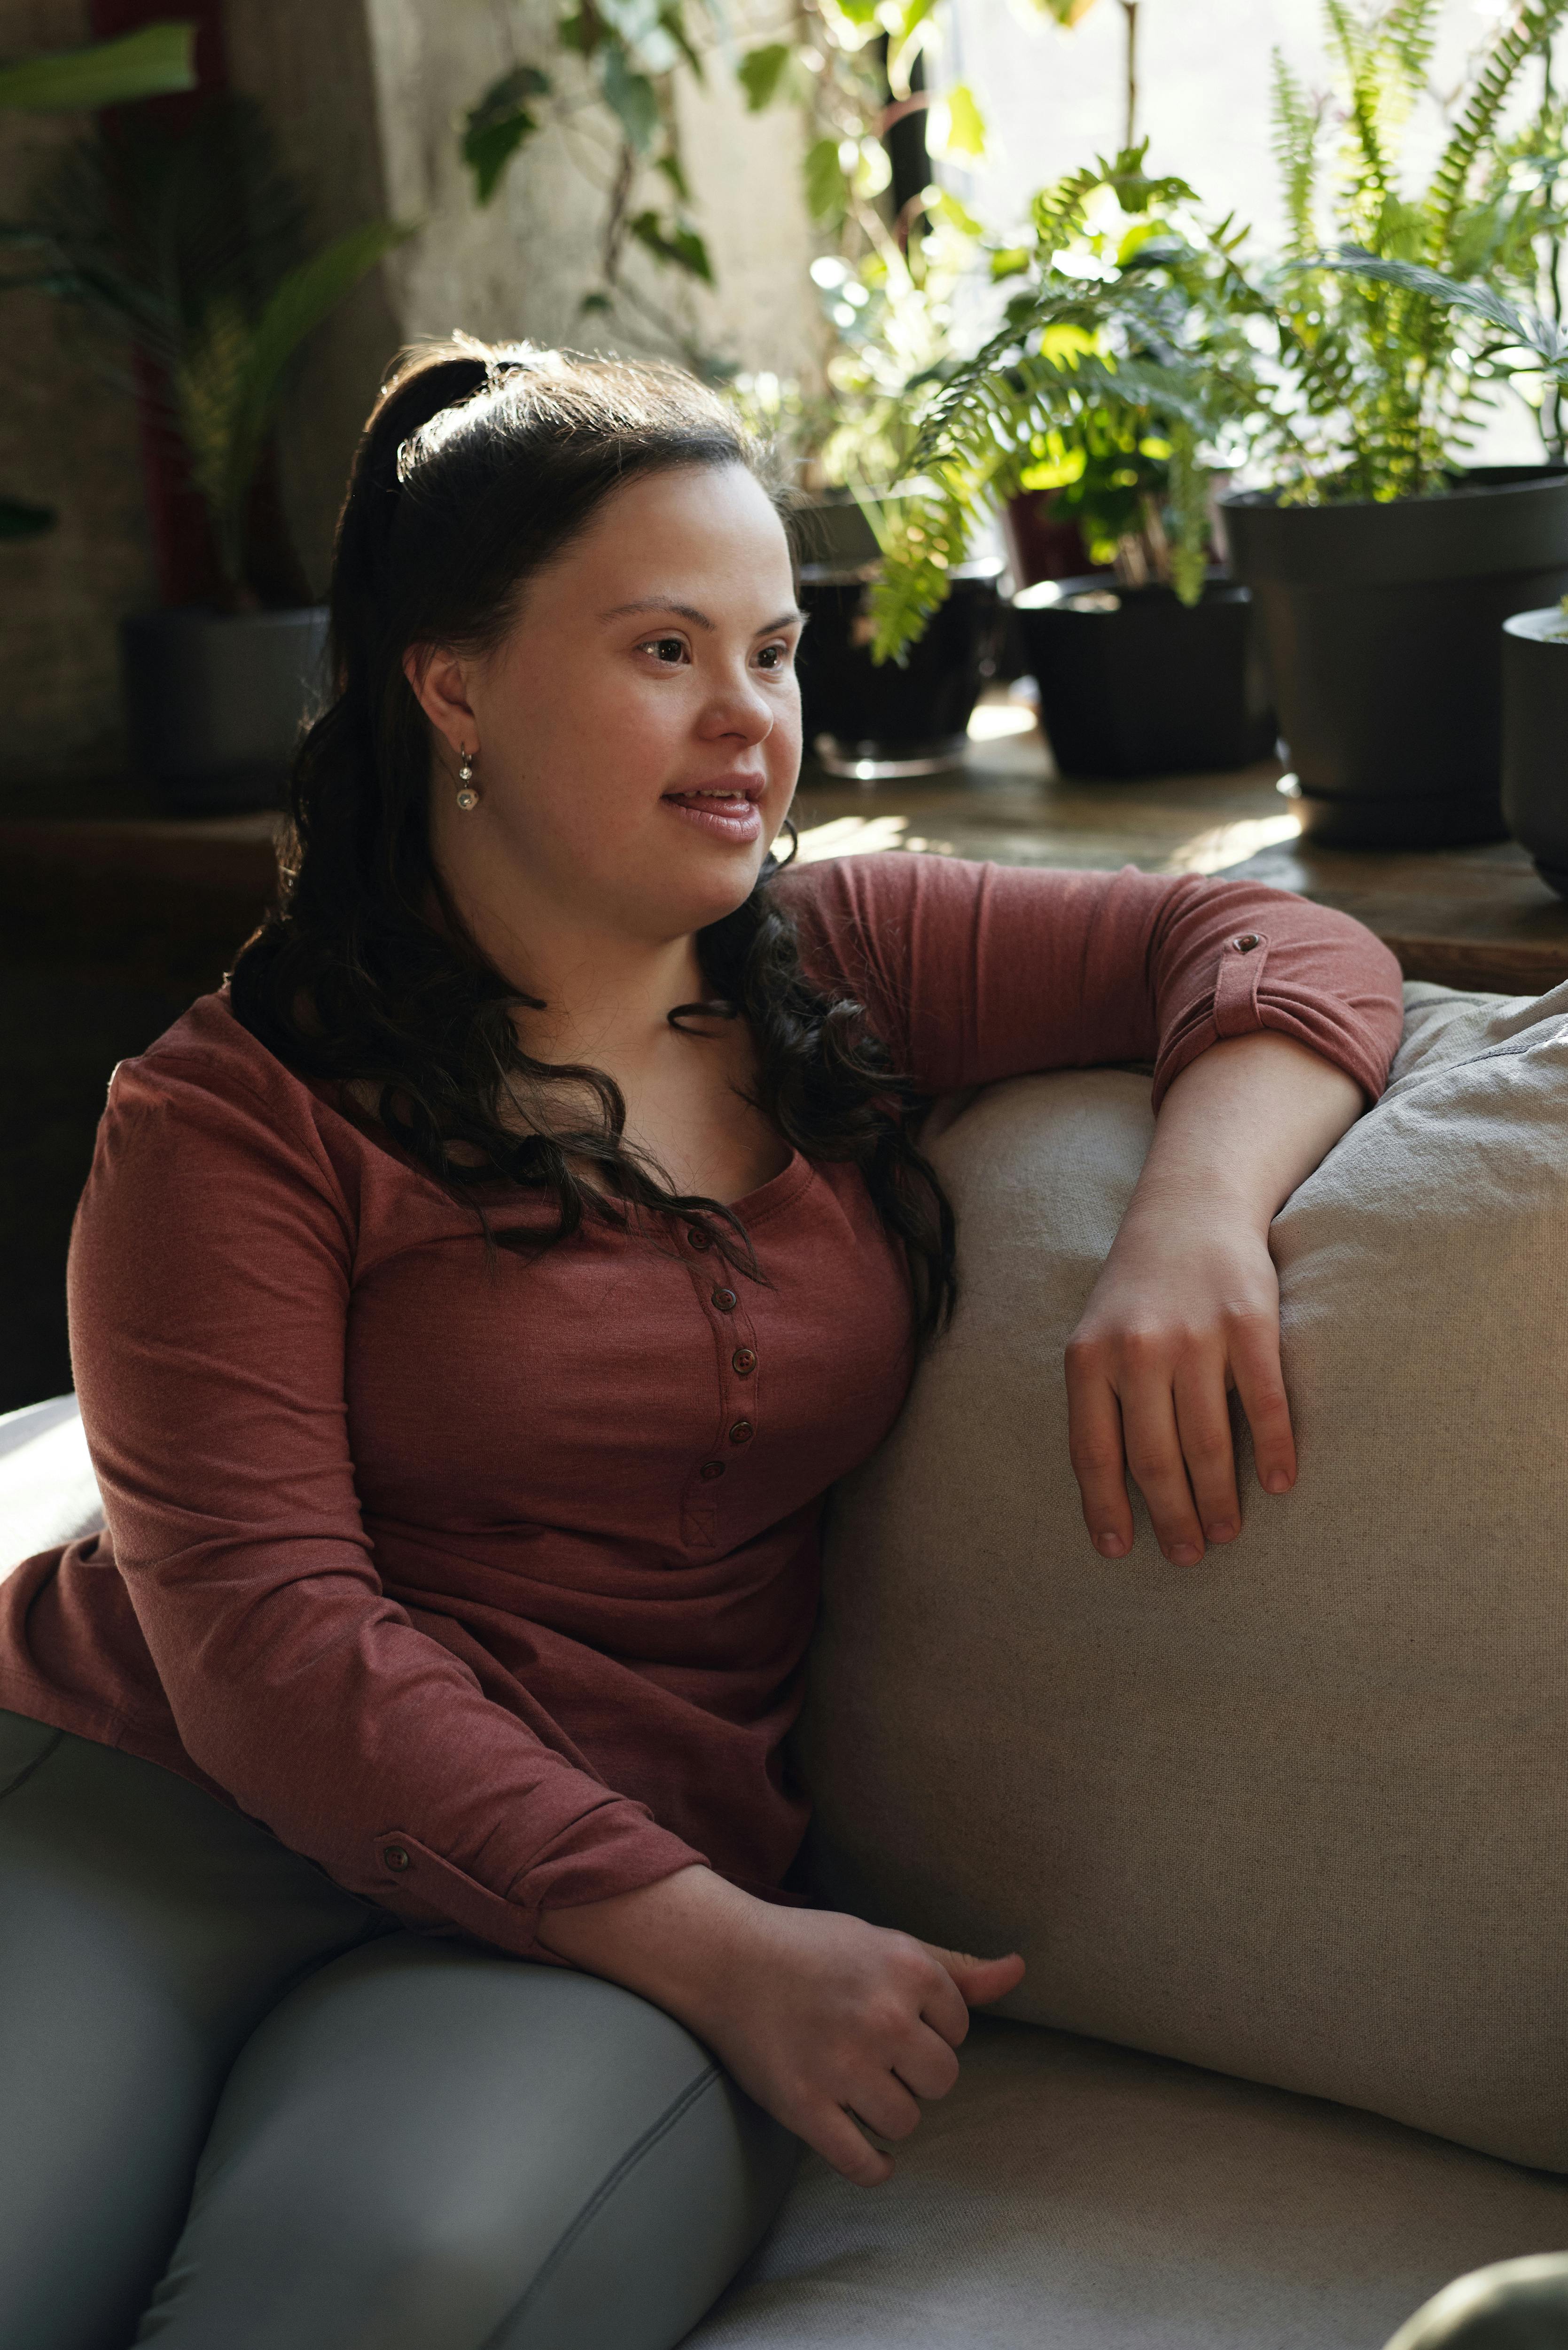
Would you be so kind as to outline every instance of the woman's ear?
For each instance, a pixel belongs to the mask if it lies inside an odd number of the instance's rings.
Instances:
[[[405,677],[431,725],[441,734],[455,753],[475,752],[480,748],[476,718],[468,696],[467,667],[461,657],[443,647],[416,644],[405,651],[402,663]]]

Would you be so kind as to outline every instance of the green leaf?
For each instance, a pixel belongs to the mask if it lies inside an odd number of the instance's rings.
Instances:
[[[737,67],[737,76],[746,94],[748,110],[755,112],[765,109],[778,94],[781,79],[793,54],[789,44],[773,43],[747,51]]]
[[[195,88],[194,24],[171,21],[151,25],[122,37],[79,49],[48,53],[0,67],[0,107],[35,110],[88,110]]]
[[[476,200],[482,206],[490,201],[510,160],[523,143],[542,127],[527,100],[550,95],[549,77],[532,65],[516,68],[492,86],[465,117],[461,152],[474,177]]]
[[[655,168],[666,177],[678,199],[684,203],[691,201],[691,191],[679,156],[672,149],[657,158]]]
[[[648,154],[661,125],[657,93],[649,78],[631,68],[626,50],[618,44],[607,48],[601,73],[601,89],[606,101],[618,119],[629,144],[638,154]]]
[[[562,47],[586,57],[590,57],[603,38],[601,21],[597,13],[584,6],[563,16],[557,20],[557,38]]]
[[[833,227],[845,218],[848,198],[847,183],[839,156],[839,142],[832,137],[822,137],[810,143],[804,160],[804,178],[806,204],[813,221]]]
[[[974,160],[984,154],[986,132],[984,121],[971,88],[961,82],[945,91],[929,111],[929,135],[932,151],[947,156]]]
[[[303,342],[385,254],[413,233],[411,228],[385,221],[368,224],[337,240],[284,276],[254,327],[244,329],[244,341],[220,372],[227,391],[227,415],[212,419],[213,431],[224,428],[227,446],[221,481],[214,479],[208,491],[221,551],[232,579],[240,577],[244,504],[281,396],[286,369]]]
[[[613,307],[612,296],[603,290],[595,290],[584,296],[578,306],[580,314],[601,314],[609,312]]]
[[[629,223],[630,234],[661,262],[680,268],[708,285],[714,283],[711,261],[702,239],[693,231],[680,224],[665,225],[652,211],[642,212]]]
[[[0,541],[30,538],[45,534],[54,528],[57,521],[57,515],[54,509],[25,500],[0,494]]]

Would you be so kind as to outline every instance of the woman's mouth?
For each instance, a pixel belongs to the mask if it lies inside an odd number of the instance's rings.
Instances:
[[[733,844],[749,844],[762,837],[762,816],[758,802],[762,785],[749,787],[714,786],[663,795],[662,804],[711,836]]]

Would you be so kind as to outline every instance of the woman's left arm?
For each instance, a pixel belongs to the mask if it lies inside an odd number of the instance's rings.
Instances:
[[[1269,1493],[1284,1493],[1294,1482],[1297,1463],[1280,1359],[1279,1286],[1267,1240],[1272,1216],[1363,1110],[1362,1086],[1305,1045],[1278,1033],[1260,1031],[1215,1043],[1170,1082],[1158,1118],[1154,1141],[1109,1256],[1066,1353],[1071,1455],[1090,1536],[1102,1555],[1119,1558],[1131,1548],[1133,1527],[1125,1472],[1137,1479],[1164,1555],[1175,1565],[1196,1565],[1209,1542],[1230,1542],[1241,1525],[1227,1395],[1236,1389],[1251,1430],[1259,1482]]]

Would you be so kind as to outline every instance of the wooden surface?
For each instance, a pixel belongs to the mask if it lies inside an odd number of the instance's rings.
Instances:
[[[1525,853],[1511,841],[1457,850],[1377,852],[1322,849],[1299,837],[1298,816],[1276,789],[1280,768],[1270,763],[1231,773],[1106,784],[1057,778],[1037,729],[973,740],[967,766],[935,777],[867,785],[833,779],[808,764],[794,806],[805,856],[899,847],[1015,863],[1103,869],[1130,862],[1149,872],[1222,872],[1293,889],[1354,914],[1390,942],[1408,976],[1473,988],[1537,993],[1568,978],[1568,906],[1537,878]],[[6,962],[109,970],[143,984],[212,987],[272,899],[276,818],[265,813],[202,820],[114,814],[112,795],[69,814],[23,816],[0,809],[0,953]],[[1029,712],[995,696],[977,713],[980,726],[1024,727]]]
[[[1539,879],[1526,853],[1511,841],[1429,851],[1355,851],[1319,847],[1299,837],[1299,817],[1276,789],[1281,769],[1272,763],[1226,774],[1110,784],[1058,779],[1037,731],[971,743],[968,770],[932,779],[857,785],[807,770],[794,810],[806,856],[896,845],[1019,863],[1102,868],[1130,861],[1145,871],[1221,873],[1292,889],[1353,914],[1390,943],[1408,978],[1511,993],[1539,993],[1568,979],[1568,906]]]

